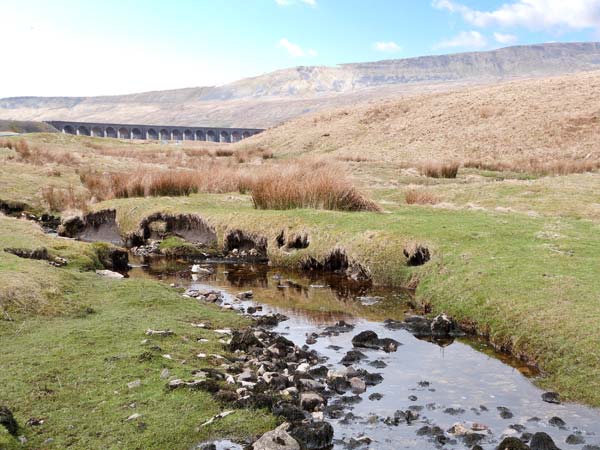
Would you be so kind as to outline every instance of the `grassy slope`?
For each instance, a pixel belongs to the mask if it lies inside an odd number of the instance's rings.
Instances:
[[[238,148],[269,148],[278,156],[323,155],[344,157],[355,156],[385,163],[411,161],[478,158],[500,160],[522,159],[534,156],[545,160],[560,156],[599,157],[597,139],[600,128],[596,99],[600,92],[600,71],[543,79],[515,81],[448,92],[392,98],[385,101],[369,103],[364,102],[348,107],[298,117],[234,145]]]
[[[31,448],[41,448],[46,439],[53,438],[55,448],[180,448],[184,449],[211,436],[245,437],[267,430],[275,425],[271,416],[263,412],[239,411],[220,422],[197,431],[196,427],[223,409],[207,393],[183,391],[167,393],[159,372],[168,367],[174,377],[189,378],[192,370],[203,366],[195,356],[198,352],[223,353],[216,333],[192,328],[189,324],[193,321],[209,322],[216,327],[239,326],[244,323],[242,317],[184,299],[172,289],[155,281],[102,279],[93,273],[80,271],[84,260],[73,261],[72,268],[55,268],[42,261],[21,259],[2,252],[0,256],[0,305],[7,299],[7,280],[16,279],[15,287],[41,305],[33,315],[26,309],[10,310],[15,321],[0,321],[0,338],[3,354],[0,366],[0,399],[13,409]],[[0,247],[11,245],[34,247],[51,243],[31,223],[0,217]],[[54,239],[53,252],[68,257],[80,252],[85,244]],[[171,328],[177,336],[166,338],[150,338],[151,343],[142,345],[146,328],[162,329]],[[23,426],[30,417],[45,418],[45,423],[39,427]],[[143,382],[140,388],[129,390],[126,383],[138,379]],[[126,418],[136,412],[144,415],[138,420],[125,422]],[[211,341],[202,345],[195,341],[202,336]],[[171,354],[174,360],[164,359],[161,354]],[[13,441],[9,447],[24,448]],[[158,351],[149,348],[156,344],[162,348]]]
[[[280,211],[257,211],[252,209],[249,200],[243,197],[198,195],[187,198],[136,199],[110,201],[96,207],[117,207],[122,228],[131,230],[142,216],[157,210],[198,212],[217,226],[221,238],[225,229],[235,227],[266,234],[270,243],[270,255],[275,263],[294,265],[301,255],[308,253],[320,256],[338,244],[348,250],[349,254],[370,267],[377,283],[398,285],[414,274],[422,279],[416,295],[419,301],[431,304],[435,311],[446,311],[459,319],[477,324],[479,329],[490,334],[494,342],[512,347],[515,352],[526,354],[550,374],[542,383],[560,390],[565,397],[600,406],[600,381],[597,376],[600,365],[598,321],[600,309],[596,301],[600,286],[596,262],[600,248],[599,225],[593,222],[563,217],[533,217],[523,214],[470,210],[448,210],[423,207],[392,207],[388,213],[348,213],[306,210]],[[288,255],[276,249],[274,239],[282,228],[294,231],[306,230],[311,238],[310,248]],[[406,268],[401,252],[404,244],[413,241],[426,242],[434,251],[433,259],[428,265],[415,269]]]

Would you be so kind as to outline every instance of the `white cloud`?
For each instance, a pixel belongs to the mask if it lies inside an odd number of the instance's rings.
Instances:
[[[19,42],[19,50],[6,57],[5,66],[1,72],[0,98],[16,96],[110,95],[179,88],[190,86],[207,86],[229,82],[252,74],[256,68],[245,69],[226,59],[215,65],[210,58],[190,58],[188,54],[161,43],[150,46],[144,41],[124,41],[115,36],[98,36],[85,34],[54,22],[46,17],[41,12],[24,10],[20,12],[9,10],[3,12],[3,22],[0,28],[0,42]],[[176,71],[172,64],[160,62],[160,55],[168,55],[178,62]],[[110,54],[110,65],[100,62]],[[43,47],[54,51],[39,51]]]
[[[476,31],[463,31],[452,38],[442,41],[435,45],[435,48],[440,49],[454,48],[473,49],[480,49],[487,46],[487,40],[482,34]]]
[[[277,48],[284,48],[288,52],[290,56],[295,57],[303,57],[307,56],[314,57],[318,55],[317,51],[313,49],[309,49],[305,50],[297,44],[290,42],[287,38],[282,38],[278,43]]]
[[[314,7],[317,5],[316,0],[275,0],[276,4],[280,6],[289,6],[297,4],[304,4],[309,6]]]
[[[600,0],[518,0],[503,4],[497,9],[489,11],[476,10],[451,0],[434,0],[432,4],[435,8],[447,10],[451,12],[460,14],[464,20],[478,27],[497,26],[509,27],[522,26],[533,30],[562,28],[579,30],[589,28],[600,28]]]
[[[517,36],[510,34],[505,34],[497,32],[494,32],[493,34],[496,41],[501,44],[512,44],[518,41],[518,40]]]
[[[376,42],[373,46],[375,50],[382,52],[395,53],[401,51],[402,49],[398,44],[392,41],[387,41],[389,42]]]

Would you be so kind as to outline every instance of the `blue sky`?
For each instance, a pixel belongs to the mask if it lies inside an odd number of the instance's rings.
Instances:
[[[600,0],[411,0],[144,0],[86,0],[0,0],[0,36],[4,49],[3,56],[10,70],[1,69],[0,97],[28,95],[103,95],[218,84],[283,68],[301,65],[323,65],[489,49],[512,45],[556,41],[587,41],[600,39]]]

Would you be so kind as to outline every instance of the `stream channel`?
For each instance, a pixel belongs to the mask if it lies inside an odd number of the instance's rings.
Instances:
[[[409,311],[405,294],[396,290],[353,284],[342,278],[324,274],[308,276],[299,272],[286,272],[261,264],[202,262],[201,267],[213,273],[192,274],[190,262],[155,259],[145,265],[133,257],[128,277],[150,277],[186,289],[217,289],[223,291],[224,304],[231,304],[235,310],[262,304],[261,314],[272,312],[283,314],[289,318],[272,329],[300,346],[306,345],[307,336],[313,333],[320,335],[309,347],[328,359],[324,364],[331,369],[343,369],[340,361],[352,345],[352,337],[365,330],[372,330],[382,338],[393,338],[401,343],[396,352],[387,353],[381,350],[360,349],[368,358],[352,365],[382,375],[383,380],[359,395],[346,394],[343,401],[344,409],[341,417],[324,416],[334,427],[334,448],[406,449],[469,448],[477,444],[486,449],[495,449],[500,441],[507,436],[521,437],[541,431],[548,433],[560,449],[589,450],[600,449],[600,411],[573,403],[553,404],[542,400],[543,391],[532,383],[539,374],[519,361],[494,350],[481,339],[469,337],[440,341],[418,339],[404,329],[393,329],[383,322],[389,317],[400,321],[405,311]],[[484,429],[475,441],[448,432],[457,423],[467,428]],[[321,335],[325,328],[341,320],[355,325],[352,331],[326,336]],[[414,411],[419,417],[409,423],[393,424],[394,413],[398,411]],[[253,301],[240,301],[235,298],[236,292],[253,290]],[[429,431],[435,425],[446,432],[441,440]],[[353,440],[366,435],[372,441],[366,445]],[[243,448],[233,444],[221,444],[221,448]]]

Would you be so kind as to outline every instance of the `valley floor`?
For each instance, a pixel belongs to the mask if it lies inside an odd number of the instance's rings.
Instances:
[[[565,399],[600,407],[600,302],[600,270],[597,263],[600,252],[600,199],[597,194],[600,173],[591,173],[540,178],[464,169],[455,180],[432,180],[399,166],[357,162],[344,164],[361,187],[379,203],[384,212],[349,212],[301,209],[279,211],[254,209],[248,193],[202,193],[181,197],[119,198],[92,203],[92,210],[115,208],[122,234],[136,230],[140,220],[155,211],[196,213],[215,226],[221,244],[227,230],[237,228],[267,237],[271,264],[292,267],[307,256],[321,258],[335,248],[343,248],[351,259],[369,268],[375,284],[416,287],[415,304],[432,313],[444,312],[488,337],[494,344],[538,365],[545,375],[537,381],[544,387],[559,391]],[[219,405],[202,391],[164,393],[163,367],[185,378],[191,368],[178,362],[194,358],[192,340],[207,337],[206,353],[223,353],[215,333],[191,328],[192,321],[209,321],[216,327],[240,327],[246,322],[240,316],[185,301],[177,291],[155,281],[102,279],[89,270],[100,267],[93,245],[49,237],[30,222],[0,216],[0,248],[46,246],[52,254],[71,261],[64,269],[0,252],[0,338],[3,343],[0,398],[12,407],[21,424],[31,417],[49,418],[42,428],[29,427],[26,436],[33,448],[40,448],[48,438],[61,448],[185,448],[210,436],[250,436],[275,427],[274,418],[266,413],[243,410],[197,433],[196,427],[219,411]],[[126,169],[141,163],[136,158],[103,154],[97,149],[109,144],[92,139],[58,138],[32,134],[31,141],[57,151],[72,148],[76,161],[36,165],[18,159],[12,150],[0,150],[0,200],[23,201],[39,211],[47,207],[39,192],[48,186],[85,192],[76,171],[86,162],[105,170]],[[290,251],[277,248],[276,239],[283,229],[286,234],[307,233],[310,242],[308,248]],[[419,243],[431,251],[432,259],[420,267],[408,267],[402,250]],[[408,189],[426,190],[439,198],[435,205],[406,205],[405,194]],[[175,336],[142,343],[147,328],[174,330]],[[141,387],[129,389],[127,383],[140,379]],[[143,415],[138,420],[125,420],[135,412]],[[115,141],[109,145],[121,150],[126,145]],[[246,170],[253,170],[252,163],[240,163]],[[161,355],[171,354],[172,362]]]

